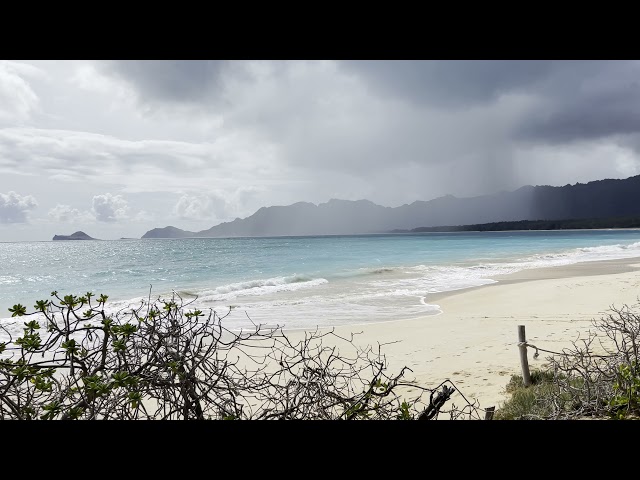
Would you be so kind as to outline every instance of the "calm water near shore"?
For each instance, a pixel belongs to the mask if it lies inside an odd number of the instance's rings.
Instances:
[[[0,318],[15,323],[7,309],[17,302],[31,308],[37,300],[50,298],[50,291],[79,295],[89,292],[108,295],[110,308],[119,309],[147,297],[168,296],[174,291],[189,300],[198,297],[193,305],[223,313],[232,308],[232,312],[225,320],[227,327],[235,329],[250,325],[249,316],[254,322],[296,328],[387,321],[440,313],[438,306],[430,303],[430,294],[492,283],[492,276],[534,268],[559,266],[580,262],[640,256],[640,230],[581,230],[577,231],[475,232],[259,238],[26,242],[0,244]]]

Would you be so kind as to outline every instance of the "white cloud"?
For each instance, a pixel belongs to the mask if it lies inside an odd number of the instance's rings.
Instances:
[[[71,82],[82,89],[103,95],[114,97],[124,104],[133,105],[135,94],[123,81],[119,81],[111,77],[101,74],[93,64],[83,64],[76,67],[74,74],[71,77]]]
[[[38,204],[34,197],[30,195],[22,196],[10,190],[7,194],[0,193],[0,223],[27,223],[27,215],[29,211],[37,207]]]
[[[131,219],[135,222],[147,222],[156,220],[156,216],[144,210],[141,210]]]
[[[21,123],[29,119],[32,113],[38,108],[39,102],[39,98],[24,77],[33,74],[39,70],[35,67],[28,65],[15,62],[0,61],[0,123]]]
[[[88,211],[81,211],[68,205],[57,204],[54,208],[50,209],[47,214],[50,219],[59,222],[75,222],[80,221],[85,222],[93,220],[95,219]]]
[[[264,160],[259,172],[262,179],[282,176],[283,170],[278,164],[275,153],[255,145],[250,136],[233,135],[195,143],[171,140],[129,140],[111,136],[78,131],[32,128],[0,128],[0,171],[15,172],[40,176],[45,174],[55,180],[110,184],[117,185],[129,192],[160,191],[179,193],[203,187],[203,183],[213,178],[224,178],[225,185],[236,188],[255,175],[256,157]]]
[[[110,193],[105,193],[107,194],[94,196],[92,202],[92,211],[95,216],[96,220],[106,222],[112,222],[126,219],[129,208],[126,200],[125,200],[119,195],[113,195]]]
[[[173,210],[174,214],[181,218],[195,220],[215,218],[226,218],[228,213],[227,210],[228,207],[227,202],[223,197],[212,193],[205,195],[183,195],[176,204]]]

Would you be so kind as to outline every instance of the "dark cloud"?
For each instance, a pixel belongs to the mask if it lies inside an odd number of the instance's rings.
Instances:
[[[523,118],[514,133],[514,140],[524,140],[551,144],[572,142],[582,140],[594,140],[610,136],[636,134],[640,133],[640,65],[636,62],[601,62],[597,71],[566,71],[549,82],[541,93],[542,100],[537,108],[527,118]]]
[[[360,76],[370,88],[376,90],[379,94],[396,96],[412,102],[424,103],[440,107],[463,107],[478,103],[491,101],[501,94],[516,90],[525,89],[550,74],[559,64],[555,61],[539,61],[449,60],[412,60],[378,61],[365,60],[341,62],[340,66],[344,71]]]
[[[143,103],[148,103],[157,101],[173,103],[177,102],[196,103],[216,94],[221,87],[221,77],[226,68],[227,61],[209,60],[205,61],[191,60],[126,60],[122,61],[114,61],[102,64],[103,72],[117,75],[132,85]]]
[[[571,105],[565,110],[557,110],[544,114],[537,115],[528,122],[521,126],[517,133],[521,139],[553,143],[564,143],[578,140],[595,139],[616,135],[636,134],[640,133],[640,113],[637,109],[640,105],[636,103],[635,112],[631,106],[617,106],[606,102],[599,111],[596,107],[599,102],[595,102],[590,105]]]
[[[548,61],[536,60],[514,61],[362,61],[344,62],[340,63],[342,70],[358,75],[373,91],[412,103],[448,110],[461,110],[496,101],[503,94],[520,94],[534,97],[537,101],[526,114],[517,119],[507,140],[557,144],[585,140],[593,140],[614,135],[636,134],[640,132],[640,67],[637,61]]]
[[[88,214],[97,229],[142,228],[134,213],[143,210],[158,219],[172,219],[191,230],[208,229],[210,219],[244,217],[263,206],[308,201],[319,203],[332,198],[367,199],[390,207],[445,195],[470,196],[515,189],[526,184],[560,185],[606,178],[621,178],[640,173],[640,62],[634,61],[246,61],[127,61],[36,62],[37,67],[15,62],[0,64],[0,103],[8,103],[0,117],[9,127],[0,129],[0,192],[36,193],[41,208],[30,217],[31,228],[37,228],[38,212],[48,224]],[[24,221],[32,207],[3,199],[0,222]],[[106,195],[102,192],[119,192],[127,198]],[[135,193],[139,198],[127,208]]]
[[[640,67],[637,61],[545,61],[539,60],[511,61],[449,61],[359,61],[343,62],[339,65],[345,71],[356,75],[376,93],[402,99],[409,103],[449,111],[459,111],[495,102],[503,95],[518,94],[532,97],[536,100],[529,110],[514,121],[510,136],[504,140],[515,142],[521,141],[556,144],[581,140],[593,140],[613,135],[636,134],[640,130]]]
[[[638,63],[631,61],[494,60],[362,60],[337,62],[339,73],[357,78],[375,99],[400,99],[416,108],[434,108],[441,111],[463,113],[467,109],[494,103],[503,95],[518,94],[534,96],[538,101],[526,116],[516,119],[512,127],[512,140],[556,143],[638,132],[640,117],[637,113],[640,100]],[[301,128],[314,129],[314,137],[320,138],[328,130],[330,140],[336,140],[328,126],[309,124],[319,120],[317,101],[328,88],[321,75],[316,79],[292,73],[301,62],[253,62],[267,66],[268,75],[255,74],[249,62],[170,60],[128,60],[99,63],[103,72],[117,76],[133,86],[142,105],[196,105],[204,108],[223,99],[227,108],[225,119],[232,125],[252,125],[274,134],[274,141],[296,142]],[[287,88],[273,90],[270,103],[258,96],[258,106],[243,105],[243,96],[255,86],[261,92],[266,80]],[[225,86],[245,84],[247,88],[228,97]],[[387,117],[388,122],[395,122],[394,117]],[[236,112],[232,105],[241,105]],[[345,87],[336,83],[333,87]]]
[[[636,61],[489,60],[362,60],[337,62],[337,73],[356,78],[368,91],[371,99],[399,99],[417,109],[435,109],[447,114],[494,104],[504,95],[517,94],[535,97],[537,104],[512,124],[510,140],[558,143],[638,132],[640,115],[636,113],[640,104],[639,71]],[[209,61],[128,61],[101,62],[102,71],[119,77],[133,86],[141,103],[145,105],[195,105],[205,108],[224,99],[225,121],[234,126],[252,126],[268,132],[275,142],[290,144],[305,142],[305,133],[312,132],[314,139],[340,140],[325,119],[344,114],[339,109],[327,112],[318,107],[318,99],[349,86],[339,82],[331,85],[332,77],[317,69],[318,77],[300,75],[300,65],[307,63],[312,70],[319,62],[252,62],[259,67],[252,68],[251,62]],[[256,96],[254,105],[243,104],[253,87],[268,96]],[[389,131],[404,120],[388,116],[383,120],[392,125]],[[371,133],[358,124],[354,124],[355,135]],[[227,91],[226,86],[244,84],[245,88],[238,90]],[[344,136],[351,134],[350,128],[343,128]],[[379,138],[379,132],[374,130],[373,141]],[[355,111],[354,122],[362,122]],[[366,123],[377,122],[371,116]],[[394,148],[402,148],[400,141]]]

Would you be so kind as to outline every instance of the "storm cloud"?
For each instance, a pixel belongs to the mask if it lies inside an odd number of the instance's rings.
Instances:
[[[464,197],[515,189],[526,184],[564,185],[606,178],[623,178],[640,173],[640,63],[636,61],[458,61],[362,61],[262,61],[128,61],[0,62],[0,98],[5,106],[0,113],[0,191],[21,191],[22,195],[36,194],[42,209],[28,210],[35,238],[47,238],[50,232],[38,229],[39,222],[66,221],[71,217],[97,222],[95,237],[139,236],[152,227],[172,225],[189,230],[203,230],[219,222],[250,215],[263,206],[291,204],[300,201],[319,203],[334,198],[357,200],[364,198],[389,207],[449,194]],[[9,239],[12,231],[4,226],[0,234]]]
[[[105,62],[100,65],[101,70],[108,75],[115,75],[132,86],[137,93],[142,104],[148,105],[154,102],[183,103],[191,103],[196,104],[219,97],[219,93],[222,87],[222,78],[229,65],[229,61],[193,60],[126,60]]]
[[[500,95],[527,90],[549,76],[552,71],[563,67],[556,61],[524,60],[519,61],[477,60],[462,61],[456,60],[416,61],[412,60],[380,61],[365,60],[361,61],[340,62],[340,67],[347,72],[353,72],[364,80],[369,88],[376,89],[379,94],[385,96],[390,95],[412,103],[419,103],[444,108],[464,108],[496,100]]]
[[[640,63],[633,61],[626,62],[608,62],[599,70],[593,69],[597,64],[591,64],[591,68],[580,77],[576,71],[568,71],[551,79],[551,85],[547,86],[547,93],[543,102],[533,111],[531,116],[522,122],[517,132],[516,139],[525,139],[540,143],[567,143],[584,140],[605,139],[612,136],[623,137],[636,137],[640,131],[640,82]]]

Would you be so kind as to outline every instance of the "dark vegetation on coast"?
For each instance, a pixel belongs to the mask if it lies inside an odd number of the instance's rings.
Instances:
[[[526,220],[467,225],[424,227],[420,227],[409,230],[396,229],[389,233],[447,232],[484,231],[540,230],[588,229],[629,228],[640,228],[640,216],[634,216],[632,217],[622,217],[579,219],[557,220]]]

